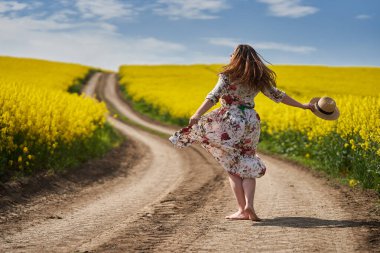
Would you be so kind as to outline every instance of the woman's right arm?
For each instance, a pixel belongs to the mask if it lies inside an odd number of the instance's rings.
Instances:
[[[197,110],[191,117],[189,121],[189,125],[192,126],[190,125],[196,124],[200,117],[211,108],[214,104],[214,102],[213,101],[209,99],[205,99],[205,100],[202,104]]]
[[[189,121],[189,125],[192,125],[196,123],[202,115],[206,112],[219,101],[219,99],[221,96],[225,87],[227,84],[227,80],[225,76],[226,75],[220,74],[217,82],[213,89],[207,94],[206,98],[202,104],[190,119]]]

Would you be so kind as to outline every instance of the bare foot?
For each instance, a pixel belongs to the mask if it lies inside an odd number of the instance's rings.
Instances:
[[[244,210],[244,211],[249,218],[250,220],[255,221],[261,221],[262,219],[258,217],[254,211],[254,209],[250,207],[246,207]]]
[[[243,211],[244,212],[239,211],[235,212],[235,213],[225,217],[226,219],[237,220],[249,220],[249,218],[247,214]]]

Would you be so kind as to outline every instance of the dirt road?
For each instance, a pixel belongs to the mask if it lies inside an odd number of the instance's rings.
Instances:
[[[225,173],[213,158],[198,145],[185,149],[174,148],[169,141],[109,116],[108,121],[128,138],[135,145],[128,150],[137,154],[136,159],[128,159],[128,152],[117,157],[131,164],[124,175],[106,178],[68,193],[64,199],[59,191],[31,198],[28,203],[3,214],[0,225],[0,251],[5,252],[146,252],[180,252],[184,251],[205,252],[359,252],[375,252],[379,246],[379,216],[372,211],[373,206],[365,195],[352,192],[306,170],[272,157],[260,154],[268,166],[267,175],[257,180],[255,208],[262,222],[240,221],[229,221],[224,219],[225,215],[235,211],[236,207]],[[123,115],[140,124],[164,133],[172,133],[175,129],[143,119],[133,112],[119,96],[114,74],[97,74],[90,81],[84,92],[90,95],[95,93]]]

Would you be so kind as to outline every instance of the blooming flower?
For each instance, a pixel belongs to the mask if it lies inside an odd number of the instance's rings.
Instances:
[[[358,180],[354,179],[350,179],[349,182],[349,186],[352,187],[356,186],[358,184]]]
[[[230,138],[228,134],[229,133],[224,132],[223,134],[222,132],[221,139],[222,140],[229,140]]]

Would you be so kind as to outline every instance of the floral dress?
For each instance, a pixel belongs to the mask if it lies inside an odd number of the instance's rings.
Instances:
[[[175,147],[182,148],[187,147],[194,143],[198,143],[209,152],[228,173],[239,176],[242,178],[258,178],[264,175],[266,171],[266,165],[256,153],[257,146],[259,141],[260,131],[260,118],[258,114],[254,109],[254,98],[260,90],[248,91],[247,87],[242,85],[230,84],[228,78],[223,74],[219,74],[219,80],[213,89],[207,94],[206,99],[210,99],[215,104],[220,100],[222,106],[201,116],[197,123],[183,128],[177,131],[168,139]],[[261,89],[262,93],[277,103],[281,102],[286,93],[272,86]]]

